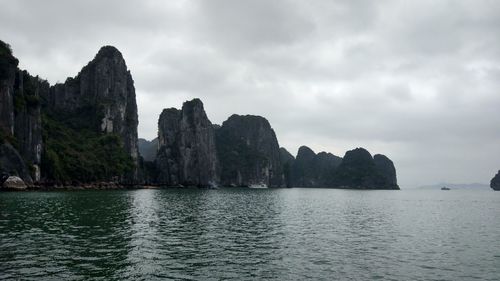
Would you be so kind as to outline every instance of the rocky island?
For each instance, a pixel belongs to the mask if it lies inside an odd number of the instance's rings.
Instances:
[[[195,99],[185,102],[180,109],[167,108],[162,111],[158,120],[158,137],[152,142],[139,138],[137,133],[138,119],[134,82],[120,51],[111,46],[103,46],[93,59],[74,77],[52,86],[46,81],[18,68],[18,60],[13,55],[9,45],[0,40],[0,160],[1,186],[11,189],[22,189],[29,187],[33,189],[66,186],[93,188],[114,188],[130,186],[140,187],[145,185],[214,187],[220,186],[275,187],[321,187],[367,189],[399,189],[394,164],[387,156],[377,154],[373,156],[365,149],[359,148],[349,151],[342,158],[327,152],[316,153],[306,146],[300,147],[295,157],[284,148],[280,148],[277,136],[268,120],[260,116],[234,114],[220,125],[213,124],[208,118],[201,100]]]
[[[499,170],[496,175],[492,178],[490,182],[490,186],[493,190],[498,191],[500,191],[500,170]]]

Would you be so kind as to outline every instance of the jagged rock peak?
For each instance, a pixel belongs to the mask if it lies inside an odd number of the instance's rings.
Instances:
[[[204,123],[204,125],[210,123],[210,128],[211,126],[213,130],[213,127],[211,123],[208,119],[208,118],[204,109],[204,106],[201,100],[197,98],[184,102],[182,108],[183,117],[187,119],[185,121],[190,123],[190,125],[195,125],[195,123],[200,123],[198,122]]]
[[[202,101],[199,98],[195,98],[189,101],[185,101],[183,104],[183,108],[193,108],[198,107],[203,109],[204,106]]]
[[[163,119],[170,116],[177,117],[178,117],[178,115],[181,111],[179,109],[175,108],[165,108],[167,109],[163,109],[160,115],[159,121],[158,122],[160,123],[162,119]]]
[[[161,184],[172,185],[212,186],[218,184],[216,148],[215,145],[215,135],[213,126],[206,115],[201,100],[197,99],[184,102],[181,110],[173,108],[164,109],[161,114],[158,122],[159,128],[158,134],[159,146],[159,150],[156,158],[157,168],[160,173],[158,180]]]
[[[315,157],[316,155],[316,154],[313,150],[306,146],[302,146],[298,149],[297,158],[299,158],[310,159]]]
[[[119,58],[123,59],[122,53],[115,47],[113,46],[108,45],[101,47],[97,54],[96,55],[94,60],[96,60],[104,58]]]
[[[268,120],[265,118],[261,116],[253,115],[244,115],[232,114],[227,120],[223,122],[222,126],[228,126],[232,125],[237,124],[244,126],[262,127],[264,129],[272,129],[270,124]]]
[[[99,50],[93,59],[84,67],[82,69],[76,78],[77,79],[85,73],[89,71],[96,72],[96,74],[103,76],[108,76],[112,73],[116,74],[113,76],[120,76],[129,78],[133,84],[132,79],[124,58],[122,54],[116,47],[112,46],[102,46]],[[70,81],[74,78],[68,78]]]
[[[369,161],[373,160],[373,158],[369,151],[363,148],[356,148],[354,149],[346,152],[346,153],[343,159],[346,162],[352,162]]]
[[[60,116],[65,115],[78,120],[79,127],[83,126],[92,131],[113,134],[120,136],[123,148],[131,157],[136,167],[132,173],[127,173],[125,182],[135,182],[139,181],[137,136],[138,116],[134,82],[121,53],[115,48],[111,46],[105,46],[100,49],[93,60],[88,63],[74,78],[68,78],[64,84],[57,84],[51,87],[50,91],[43,99],[46,104],[47,114],[56,119]]]
[[[280,155],[281,161],[283,164],[289,162],[294,161],[295,159],[295,158],[286,148],[282,147],[280,147]]]

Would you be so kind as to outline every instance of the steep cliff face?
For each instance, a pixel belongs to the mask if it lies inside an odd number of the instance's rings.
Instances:
[[[13,100],[14,96],[14,87],[15,75],[17,71],[18,60],[13,56],[9,45],[0,40],[0,130],[3,135],[14,135],[14,104]]]
[[[295,161],[295,157],[284,148],[282,146],[280,149],[280,159],[284,176],[285,183],[286,187],[291,187],[293,186],[292,181],[292,168]]]
[[[498,191],[500,191],[500,169],[497,174],[492,178],[490,182],[490,186],[493,190]]]
[[[336,168],[337,168],[343,159],[330,153],[322,152],[316,154],[311,149],[306,146],[300,147],[295,161],[292,167],[292,185],[302,187],[331,187],[333,184],[333,175]]]
[[[17,141],[20,153],[26,162],[32,173],[33,181],[39,181],[41,177],[41,172],[40,170],[43,144],[42,137],[42,124],[40,100],[40,96],[48,94],[50,87],[48,82],[32,76],[26,71],[18,71],[16,76],[15,85],[15,95],[14,99],[15,103],[15,126],[14,135]]]
[[[306,146],[301,146],[298,151],[297,156],[293,164],[292,169],[292,185],[295,187],[311,187],[316,186],[316,182],[315,161],[316,155],[313,150]]]
[[[106,46],[101,48],[93,60],[74,78],[68,78],[64,84],[57,84],[51,88],[49,93],[42,96],[46,104],[44,108],[47,117],[62,122],[69,127],[76,130],[88,130],[94,132],[119,136],[120,145],[131,158],[134,165],[133,169],[124,176],[123,181],[134,182],[138,181],[138,148],[137,127],[138,123],[137,108],[134,84],[131,75],[121,54],[117,49],[111,46]]]
[[[198,99],[194,99],[183,104],[182,110],[178,110],[174,108],[165,109],[160,116],[158,124],[159,128],[158,137],[158,142],[159,148],[156,160],[159,176],[158,180],[160,184],[171,185],[200,186],[212,186],[217,185],[219,180],[217,170],[218,162],[216,153],[214,128],[205,113],[202,102]]]
[[[221,167],[221,183],[226,186],[240,186],[263,185],[271,187],[280,187],[285,186],[278,142],[275,134],[269,123],[265,118],[259,116],[245,115],[247,116],[233,115],[227,119],[217,131],[217,151]]]
[[[379,175],[381,175],[383,180],[382,182],[385,187],[386,185],[389,189],[390,188],[398,189],[397,179],[396,175],[396,171],[395,167],[393,163],[389,158],[384,155],[379,154],[375,154],[373,158],[376,167]]]
[[[335,176],[335,182],[338,187],[372,189],[399,189],[396,183],[395,174],[392,163],[388,158],[380,156],[377,157],[377,163],[368,151],[362,148],[356,148],[356,149],[346,152],[342,162],[336,171]]]
[[[25,181],[29,183],[40,180],[40,169],[42,146],[42,138],[40,104],[40,95],[49,91],[49,84],[37,77],[32,77],[28,72],[17,69],[17,59],[12,56],[9,46],[0,41],[0,134],[2,137],[2,143],[9,143],[12,145],[5,145],[2,150],[0,169],[10,174],[17,174]]]

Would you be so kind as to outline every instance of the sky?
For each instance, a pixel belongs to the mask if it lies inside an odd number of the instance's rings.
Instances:
[[[195,98],[201,98],[211,122],[220,124],[233,113],[260,115],[267,118],[276,132],[280,144],[295,155],[300,145],[307,145],[316,152],[325,151],[341,156],[348,150],[362,146],[374,154],[385,154],[395,162],[399,183],[402,188],[445,182],[457,183],[488,182],[500,168],[500,1],[475,0],[409,1],[314,0],[308,1],[262,0],[242,1],[229,0],[115,1],[92,0],[82,1],[57,0],[0,0],[0,39],[10,44],[22,68],[55,84],[74,76],[93,58],[102,45],[113,45],[122,52],[135,82],[139,115],[139,137],[151,139],[157,135],[157,121],[162,108],[181,107],[183,102]]]

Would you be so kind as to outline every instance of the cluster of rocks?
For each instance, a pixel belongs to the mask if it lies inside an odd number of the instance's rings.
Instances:
[[[151,142],[142,141],[141,154],[148,154],[145,176],[152,183],[173,186],[213,186],[217,185],[228,186],[285,187],[324,187],[378,189],[398,189],[395,169],[391,160],[385,156],[377,154],[373,157],[366,149],[358,148],[347,152],[344,158],[325,152],[316,153],[306,146],[300,147],[296,158],[285,149],[280,147],[276,135],[269,122],[261,116],[247,115],[231,115],[221,126],[212,124],[207,117],[202,103],[198,98],[184,103],[181,110],[171,108],[163,110],[158,122],[158,138]],[[156,156],[152,157],[153,152],[156,148]]]
[[[146,185],[191,186],[207,187],[220,185],[227,186],[290,187],[297,186],[306,187],[379,188],[398,189],[393,162],[383,155],[371,156],[369,152],[360,148],[350,151],[342,158],[326,152],[315,153],[303,145],[295,157],[279,145],[276,135],[269,122],[261,116],[245,115],[232,115],[219,126],[211,123],[207,116],[202,102],[198,99],[185,102],[181,109],[171,108],[163,110],[158,121],[158,138],[152,141],[138,140],[137,133],[138,118],[134,82],[121,53],[116,48],[109,46],[102,47],[94,58],[74,77],[52,86],[45,81],[18,68],[18,60],[13,56],[9,46],[0,40],[0,169],[7,177],[2,180],[3,186],[16,189],[37,185],[41,187],[54,186],[71,186],[85,188],[110,189],[139,184]],[[104,173],[106,178],[80,179],[66,178],[64,183],[60,181],[64,168],[59,155],[51,155],[46,149],[59,132],[56,124],[55,135],[46,134],[48,123],[42,117],[56,116],[74,131],[84,130],[98,134],[118,136],[124,151],[132,159],[133,171],[121,174]],[[113,138],[99,140],[102,146],[112,142]],[[47,166],[48,158],[52,159],[51,166]],[[94,169],[100,165],[94,161]],[[82,173],[92,171],[84,168]],[[68,132],[64,137],[72,135]]]

